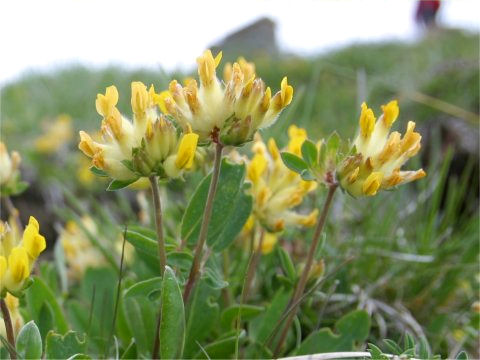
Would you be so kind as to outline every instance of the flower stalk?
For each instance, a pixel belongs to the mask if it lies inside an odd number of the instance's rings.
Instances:
[[[153,175],[149,177],[151,186],[154,205],[155,217],[156,229],[157,235],[158,249],[160,269],[160,273],[163,274],[166,264],[166,258],[165,243],[163,233],[162,213],[158,182],[157,176]]]
[[[201,269],[203,250],[206,240],[208,232],[208,228],[212,213],[214,200],[217,188],[220,171],[223,146],[217,139],[215,150],[214,165],[210,184],[200,230],[199,236],[195,250],[194,257],[188,280],[184,289],[183,298],[184,303],[186,304],[196,281],[199,273]]]
[[[302,296],[305,289],[313,262],[323,228],[332,202],[333,196],[339,184],[333,181],[329,186],[326,200],[316,226],[312,241],[308,253],[307,261],[288,307],[293,306],[287,319],[286,320],[274,353],[274,358],[277,357],[282,347],[287,335],[289,329],[297,312],[300,302],[299,300]]]
[[[13,327],[9,311],[5,301],[2,297],[0,300],[0,307],[3,319],[4,319],[5,326],[7,338],[8,341],[11,346],[8,350],[10,354],[10,358],[13,359],[17,359],[15,348],[15,343]]]

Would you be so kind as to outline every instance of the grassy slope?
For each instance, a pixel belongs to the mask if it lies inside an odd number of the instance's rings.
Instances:
[[[347,256],[354,255],[356,260],[339,272],[337,293],[351,294],[353,285],[360,287],[368,299],[391,305],[400,304],[412,312],[417,321],[422,324],[435,351],[447,355],[461,334],[469,349],[474,349],[474,338],[471,334],[476,319],[470,307],[478,291],[477,268],[478,240],[478,213],[460,216],[458,200],[468,191],[468,177],[458,178],[455,186],[448,186],[446,206],[441,208],[441,199],[445,194],[442,186],[448,165],[435,146],[428,170],[429,178],[418,183],[402,187],[399,191],[383,194],[373,199],[357,201],[342,195],[345,201],[338,203],[331,218],[325,252],[327,268],[332,268]],[[412,91],[421,91],[478,114],[479,101],[478,66],[478,36],[452,31],[441,31],[427,36],[423,41],[413,44],[392,43],[356,46],[313,59],[292,58],[271,62],[261,59],[257,64],[257,72],[270,84],[277,84],[285,73],[296,90],[294,103],[281,117],[275,126],[265,132],[265,136],[274,136],[281,142],[286,140],[285,130],[291,122],[306,127],[313,138],[338,130],[345,137],[354,135],[358,115],[357,76],[359,69],[364,69],[366,76],[366,98],[377,112],[380,104],[399,96],[401,103],[401,118],[397,127],[403,129],[408,119],[416,119],[420,124],[446,115],[437,109],[411,101],[408,96]],[[129,115],[129,85],[132,80],[154,83],[158,90],[166,86],[168,77],[161,72],[143,71],[127,71],[117,68],[94,71],[77,66],[49,74],[32,74],[2,89],[2,107],[1,138],[12,148],[24,151],[31,150],[31,140],[37,136],[40,123],[64,112],[73,116],[75,129],[93,130],[99,128],[99,119],[94,107],[94,95],[113,83],[120,89],[120,110]],[[407,315],[390,316],[379,310],[378,315],[386,321],[389,337],[398,337],[400,332],[397,328],[406,322]],[[341,314],[356,302],[326,307],[325,324]],[[54,166],[47,172],[69,183],[72,179],[71,174]],[[37,168],[48,166],[37,155],[31,155],[30,159]],[[381,336],[381,320],[376,318],[372,337]],[[414,257],[412,261],[406,261],[397,253],[419,254],[427,257]],[[76,143],[72,142],[68,148],[75,152]],[[411,169],[420,164],[410,164]]]

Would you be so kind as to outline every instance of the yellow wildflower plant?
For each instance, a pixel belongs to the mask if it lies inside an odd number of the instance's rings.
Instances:
[[[10,314],[10,316],[13,328],[14,334],[17,335],[24,324],[23,318],[19,310],[19,299],[11,294],[7,293],[5,298],[5,302]],[[7,339],[6,327],[3,320],[0,315],[0,330],[0,335]]]
[[[39,137],[35,141],[34,145],[36,150],[41,153],[50,154],[57,152],[60,148],[69,142],[73,138],[72,120],[70,116],[65,114],[61,114],[54,121],[47,124],[45,128],[45,132]]]
[[[25,190],[28,185],[24,182],[20,181],[20,177],[19,166],[21,162],[21,157],[19,153],[13,150],[9,155],[6,145],[0,141],[0,190],[2,195],[16,195],[20,193]]]
[[[280,151],[272,137],[266,145],[258,134],[253,145],[254,157],[246,160],[247,170],[247,180],[252,184],[248,191],[253,197],[253,216],[267,231],[273,233],[281,231],[288,225],[307,226],[313,226],[316,220],[318,209],[305,216],[291,210],[301,204],[306,194],[314,190],[317,186],[316,182],[303,180],[300,175],[290,170],[284,165],[280,156]],[[293,148],[298,141],[298,134],[292,126],[289,131],[290,140],[287,148]]]
[[[155,93],[153,85],[148,89],[142,82],[131,82],[131,105],[133,113],[133,122],[122,116],[116,106],[118,101],[119,95],[115,86],[111,86],[106,89],[105,94],[98,94],[96,101],[97,112],[103,117],[101,129],[103,139],[99,141],[94,141],[91,136],[84,131],[80,131],[80,139],[79,148],[86,155],[91,158],[94,169],[98,174],[110,177],[123,183],[121,187],[128,185],[143,176],[158,175],[163,178],[174,178],[182,176],[183,172],[191,168],[196,151],[198,136],[187,127],[181,136],[171,120],[162,114],[157,114],[156,105],[159,95]]]
[[[403,137],[396,131],[390,133],[390,128],[399,115],[398,101],[394,100],[382,106],[383,113],[377,121],[373,112],[365,103],[362,104],[359,122],[359,133],[354,142],[356,154],[345,158],[337,174],[342,188],[355,197],[376,195],[379,190],[387,189],[422,178],[427,174],[421,169],[414,171],[401,171],[401,168],[408,159],[416,155],[421,147],[421,135],[414,131],[416,124],[412,121],[408,122],[407,129]]]
[[[19,232],[13,220],[8,223],[0,222],[0,293],[2,297],[7,291],[15,295],[21,292],[28,284],[27,280],[37,258],[46,248],[46,243],[45,239],[39,232],[39,222],[31,215],[28,225],[25,227],[22,237]]]
[[[292,101],[293,93],[293,87],[289,85],[286,76],[281,82],[281,89],[272,98],[272,91],[260,78],[256,78],[254,65],[240,58],[237,63],[225,65],[223,82],[217,78],[216,71],[222,56],[221,52],[214,58],[210,50],[206,50],[197,60],[200,85],[193,79],[189,79],[183,87],[174,79],[169,85],[168,92],[159,97],[159,106],[170,114],[184,129],[191,127],[194,132],[199,134],[201,143],[220,142],[226,145],[232,145],[239,146],[251,140],[257,129],[268,127],[273,124],[280,113]]]

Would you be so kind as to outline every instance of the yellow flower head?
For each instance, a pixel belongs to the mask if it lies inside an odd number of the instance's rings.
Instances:
[[[119,97],[117,89],[113,86],[107,87],[105,94],[97,94],[96,106],[98,113],[103,116],[101,129],[103,140],[95,141],[85,131],[80,131],[80,138],[79,149],[86,155],[92,159],[92,165],[108,174],[112,178],[117,180],[134,181],[140,176],[148,176],[155,174],[165,177],[180,177],[184,171],[191,168],[196,149],[198,136],[187,129],[182,137],[178,132],[171,120],[164,116],[157,113],[156,105],[163,101],[166,94],[156,94],[153,85],[148,89],[142,82],[131,82],[131,105],[134,116],[132,122],[121,115],[116,106]]]
[[[214,57],[210,50],[206,50],[197,60],[200,85],[192,78],[183,87],[175,79],[169,84],[168,94],[164,94],[157,99],[159,106],[175,118],[185,129],[190,126],[194,132],[199,134],[199,140],[203,143],[218,139],[226,145],[240,145],[251,140],[257,129],[269,126],[274,122],[281,111],[292,101],[293,93],[293,88],[289,85],[286,77],[281,81],[280,91],[272,97],[271,90],[261,79],[256,78],[254,65],[241,58],[232,65],[228,63],[224,69],[224,82],[217,78],[216,71],[221,59],[221,52]]]
[[[62,245],[65,256],[68,272],[67,270],[68,277],[72,280],[78,280],[82,278],[87,268],[94,267],[98,267],[106,264],[106,261],[100,250],[93,245],[83,230],[73,221],[68,221],[60,233],[58,240]],[[97,226],[91,218],[83,216],[82,221],[83,226],[94,236],[99,236]]]
[[[372,110],[368,108],[366,104],[362,104],[362,109],[359,122],[360,128],[359,134],[354,142],[357,154],[346,158],[340,167],[338,174],[341,186],[353,196],[375,196],[379,190],[390,188],[394,186],[419,179],[426,175],[422,168],[416,171],[401,171],[400,169],[407,160],[417,154],[421,147],[421,134],[414,132],[415,123],[410,121],[407,126],[407,130],[402,139],[400,132],[390,132],[390,128],[397,118],[399,113],[398,103],[395,99],[382,107],[383,113],[377,121]]]
[[[254,156],[250,159],[238,159],[245,161],[247,166],[247,180],[251,182],[251,187],[247,190],[254,197],[253,212],[253,219],[258,221],[267,231],[273,233],[281,231],[288,225],[307,226],[314,226],[317,213],[316,210],[306,215],[299,214],[292,210],[303,202],[305,196],[316,188],[316,183],[312,181],[305,181],[297,174],[288,169],[284,164],[280,156],[280,152],[274,140],[270,139],[267,146],[260,137],[258,133],[253,146]],[[297,140],[296,135],[291,131],[291,138],[289,146]]]
[[[73,136],[72,121],[71,117],[67,115],[63,114],[57,117],[54,122],[47,123],[45,129],[44,134],[37,138],[35,142],[35,146],[36,150],[42,153],[50,154],[54,153],[58,151],[66,144],[71,140]]]
[[[14,218],[10,219],[10,224],[6,223],[1,223],[0,244],[0,294],[6,290],[12,293],[16,293],[24,287],[25,281],[29,276],[35,262],[39,255],[46,247],[46,243],[45,239],[39,232],[39,223],[32,215],[21,237]]]
[[[15,182],[17,177],[19,173],[18,170],[21,158],[18,152],[14,151],[9,155],[6,145],[2,142],[0,142],[0,186],[5,187],[10,185]]]

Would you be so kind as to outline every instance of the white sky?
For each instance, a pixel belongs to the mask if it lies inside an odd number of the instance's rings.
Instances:
[[[310,54],[360,41],[375,41],[393,38],[407,40],[415,39],[416,34],[413,18],[416,2],[412,0],[241,0],[234,1],[218,0],[165,1],[143,0],[126,1],[118,0],[7,0],[0,3],[0,31],[2,50],[0,72],[0,84],[7,82],[30,70],[48,70],[73,63],[79,63],[96,67],[111,64],[138,67],[188,68],[193,65],[197,56],[207,47],[232,31],[262,16],[268,16],[276,21],[278,40],[284,50],[305,54]],[[442,24],[480,31],[480,0],[447,0],[442,2],[440,20]]]

